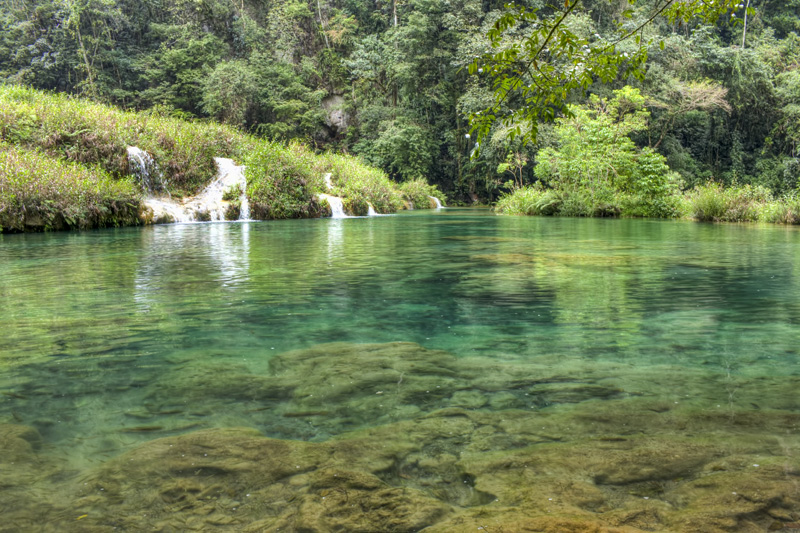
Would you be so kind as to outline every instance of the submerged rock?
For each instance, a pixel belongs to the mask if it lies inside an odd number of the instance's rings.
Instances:
[[[248,429],[218,429],[152,441],[108,463],[88,478],[74,504],[88,515],[83,525],[118,526],[124,529],[175,531],[189,529],[205,530],[212,528],[230,531],[416,531],[447,516],[451,511],[449,506],[419,491],[390,486],[366,469],[355,468],[336,445],[267,439]]]
[[[37,512],[64,531],[154,530],[159,531],[410,531],[696,532],[759,531],[799,519],[800,438],[796,436],[800,413],[782,408],[796,383],[794,377],[773,378],[757,412],[717,403],[720,385],[706,374],[672,368],[661,370],[694,387],[698,397],[674,400],[672,385],[652,380],[653,369],[547,356],[533,362],[506,362],[480,357],[460,357],[408,343],[359,345],[336,343],[283,353],[271,359],[268,372],[258,373],[243,364],[183,362],[153,378],[142,406],[125,416],[137,427],[179,428],[178,413],[194,423],[222,426],[143,442],[131,450],[77,474],[54,472],[35,430],[17,426],[0,426],[7,458],[20,458],[0,496],[20,507],[15,518],[29,521]],[[39,493],[24,500],[22,475],[39,476]],[[749,402],[751,392],[742,378],[740,394]],[[58,494],[55,504],[41,494]],[[62,521],[66,509],[75,516]]]

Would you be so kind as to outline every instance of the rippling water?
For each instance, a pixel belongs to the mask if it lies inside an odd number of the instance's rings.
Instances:
[[[452,209],[385,217],[228,224],[186,224],[77,233],[0,236],[0,366],[0,425],[10,433],[32,429],[40,436],[25,438],[51,469],[10,485],[13,495],[36,489],[31,505],[49,501],[48,524],[75,523],[68,492],[124,453],[163,437],[177,437],[210,428],[252,427],[262,435],[291,441],[346,442],[350,433],[418,421],[448,409],[460,409],[474,419],[484,415],[565,417],[542,441],[520,428],[497,429],[479,452],[530,450],[542,442],[574,445],[646,436],[673,447],[672,439],[749,439],[735,449],[709,449],[708,456],[674,472],[654,458],[647,475],[614,482],[615,472],[571,474],[601,492],[600,503],[582,506],[573,494],[569,505],[608,526],[624,524],[644,530],[723,531],[717,516],[697,523],[677,512],[692,505],[677,496],[725,457],[784,465],[770,484],[797,482],[798,336],[800,317],[800,235],[795,228],[700,224],[685,222],[497,217],[487,211]],[[410,487],[448,509],[394,530],[468,531],[488,524],[452,522],[465,509],[491,507],[510,481],[482,478],[467,458],[477,445],[476,437],[447,449],[464,478],[449,481],[440,465],[419,473],[424,460],[397,452],[393,465],[366,469],[388,486]],[[786,489],[774,502],[727,516],[734,528],[760,528],[797,519],[797,490]],[[114,522],[95,509],[79,523],[136,530],[137,526]],[[338,525],[321,521],[310,530],[382,530],[385,526]],[[516,515],[501,509],[490,518],[513,532]],[[396,354],[375,346],[376,368],[363,344],[405,347]],[[428,435],[422,457],[443,457],[431,451],[442,438]],[[214,526],[237,530],[261,516],[256,512],[246,520]],[[462,482],[476,491],[467,495],[440,488]],[[181,530],[183,526],[145,522],[140,527]],[[620,513],[635,511],[651,518],[623,520]],[[6,461],[4,472],[14,476],[19,461]],[[19,524],[32,524],[17,503]],[[257,526],[268,529],[286,518],[276,512],[275,521]],[[640,488],[651,482],[667,484],[658,491]],[[338,383],[353,384],[346,398]],[[651,506],[642,511],[628,497]],[[658,511],[655,500],[671,507]]]

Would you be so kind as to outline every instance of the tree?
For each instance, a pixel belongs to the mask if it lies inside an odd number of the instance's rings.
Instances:
[[[650,105],[664,110],[659,119],[657,127],[658,138],[652,146],[653,149],[657,149],[673,126],[677,118],[692,111],[704,111],[709,112],[719,109],[730,112],[731,108],[725,99],[728,90],[713,81],[707,80],[696,82],[681,82],[676,80],[669,93],[668,99],[650,99]]]
[[[663,157],[649,148],[638,149],[629,136],[646,129],[649,113],[644,107],[644,98],[637,89],[626,87],[615,92],[613,99],[603,99],[592,94],[589,106],[569,106],[569,115],[556,120],[555,134],[558,140],[557,148],[547,147],[539,152],[535,172],[540,181],[555,192],[561,204],[560,209],[564,214],[589,216],[612,215],[671,217],[676,213],[677,182],[675,174],[669,170]]]
[[[628,0],[632,7],[621,12],[621,19],[631,19],[631,24],[620,22],[618,35],[610,40],[597,34],[587,37],[574,32],[567,23],[581,11],[582,0],[566,0],[562,7],[547,9],[528,8],[518,4],[509,4],[488,33],[493,50],[476,57],[469,67],[470,73],[488,77],[494,93],[494,101],[491,106],[471,116],[472,132],[477,133],[476,154],[480,149],[480,141],[488,136],[494,123],[499,121],[507,127],[512,127],[515,134],[531,141],[536,140],[539,122],[552,122],[557,116],[569,114],[568,99],[577,91],[584,91],[597,80],[609,83],[620,75],[642,77],[649,41],[643,38],[645,29],[660,15],[671,21],[688,21],[696,19],[711,23],[736,8],[739,0],[717,0],[711,3],[700,0],[659,0],[648,10],[634,10],[636,0]],[[620,50],[620,44],[632,38],[637,46],[631,53]]]
[[[221,121],[240,126],[246,124],[248,115],[254,106],[257,97],[258,89],[255,78],[245,61],[238,60],[220,63],[208,76],[203,83],[203,110]]]

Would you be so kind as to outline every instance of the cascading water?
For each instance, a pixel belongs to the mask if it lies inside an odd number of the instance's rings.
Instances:
[[[166,193],[168,197],[169,195],[163,176],[153,158],[149,153],[134,146],[127,146],[127,153],[131,172],[136,176],[144,191],[150,194],[161,193]]]
[[[205,218],[206,214],[211,221],[226,221],[225,213],[229,205],[224,199],[227,192],[237,187],[242,191],[239,196],[240,201],[246,190],[246,182],[243,166],[238,166],[233,160],[225,158],[214,158],[218,168],[218,177],[199,195],[187,203],[187,207],[198,212],[201,218]],[[244,208],[240,210],[239,220],[243,220],[242,211],[246,211],[245,216],[249,219],[249,204],[245,203]]]
[[[441,209],[444,207],[443,206],[439,199],[435,197],[431,196],[428,197],[435,203],[436,209]]]
[[[184,206],[177,202],[171,199],[161,199],[154,197],[145,198],[144,204],[152,211],[152,221],[155,223],[167,223],[171,222],[178,223],[185,223],[195,221],[194,214],[186,210]]]
[[[249,202],[246,196],[246,189],[247,185],[244,173],[244,166],[238,166],[233,160],[225,158],[215,158],[218,170],[217,178],[198,195],[192,198],[185,198],[180,202],[171,199],[152,197],[146,199],[145,204],[152,212],[153,221],[159,223],[167,222],[222,221],[226,220],[226,214],[231,204],[224,199],[229,192],[238,188],[240,205],[238,221],[250,220]]]
[[[332,214],[331,218],[350,218],[345,212],[343,206],[343,202],[341,198],[325,194],[321,194],[320,198],[327,200],[331,208]]]
[[[320,194],[318,198],[327,200],[331,208],[332,214],[331,218],[350,218],[344,211],[342,198],[326,194]],[[323,178],[325,184],[328,191],[333,190],[332,181],[332,173],[326,173]]]
[[[237,165],[233,160],[225,158],[214,158],[218,168],[218,178],[214,183],[218,183],[223,195],[219,197],[221,202],[226,193],[230,191],[234,188],[238,188],[240,192],[239,198],[240,208],[239,216],[237,220],[242,221],[250,220],[250,215],[249,202],[246,193],[247,185],[247,181],[244,173],[245,167]]]
[[[379,215],[375,210],[371,203],[368,203],[368,216],[377,216]]]

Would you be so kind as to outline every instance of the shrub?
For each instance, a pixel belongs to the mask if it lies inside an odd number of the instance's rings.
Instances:
[[[311,157],[304,157],[305,151],[297,145],[286,147],[276,143],[263,142],[246,159],[247,194],[253,219],[309,218],[321,216],[327,210],[320,201],[318,194],[322,189],[323,180],[319,171],[310,164]]]
[[[39,151],[32,151],[0,143],[0,230],[5,231],[18,231],[89,228],[137,224],[141,198],[131,180],[116,180],[101,168],[91,168],[75,163],[62,161]]]
[[[663,156],[648,148],[639,149],[628,136],[646,129],[649,114],[644,108],[644,99],[635,88],[626,87],[614,92],[615,98],[607,100],[592,96],[589,106],[570,106],[571,116],[558,119],[554,130],[558,141],[557,147],[545,147],[538,153],[535,173],[541,182],[554,190],[560,204],[549,203],[549,214],[573,216],[612,216],[675,217],[679,209],[678,176],[669,169]],[[535,203],[524,208],[538,212]]]
[[[771,199],[771,193],[766,189],[759,186],[744,185],[725,188],[720,183],[711,182],[695,187],[687,196],[689,207],[689,216],[700,221],[725,221],[729,222],[752,221],[758,220],[761,212]]]
[[[399,184],[399,189],[404,200],[408,202],[416,209],[433,207],[431,197],[438,198],[444,206],[444,196],[435,185],[430,185],[423,179],[416,179]]]

